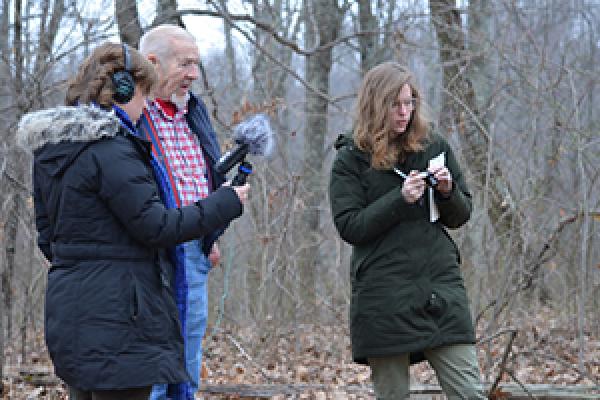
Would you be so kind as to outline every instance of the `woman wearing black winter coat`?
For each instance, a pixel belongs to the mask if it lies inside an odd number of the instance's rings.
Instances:
[[[32,113],[25,116],[19,126],[19,141],[34,152],[34,194],[38,244],[52,265],[48,273],[45,321],[46,342],[57,373],[69,386],[72,399],[146,399],[153,384],[188,381],[183,359],[183,344],[172,290],[173,268],[165,249],[223,227],[242,213],[242,202],[246,199],[248,187],[222,187],[196,205],[167,210],[161,201],[153,169],[150,143],[136,136],[134,127],[156,78],[153,68],[137,51],[118,44],[107,43],[98,47],[82,65],[68,88],[66,106]]]

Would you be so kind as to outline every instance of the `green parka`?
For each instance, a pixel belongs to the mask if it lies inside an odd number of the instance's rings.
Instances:
[[[411,362],[422,361],[422,350],[444,345],[475,342],[474,331],[469,309],[469,304],[459,266],[460,260],[458,248],[445,228],[458,228],[468,221],[472,210],[471,197],[458,164],[448,143],[439,135],[433,135],[424,151],[410,154],[404,163],[398,164],[398,168],[407,174],[412,170],[426,171],[429,160],[443,152],[454,183],[450,198],[442,198],[437,191],[434,197],[441,216],[435,223],[430,222],[427,189],[423,199],[413,204],[406,203],[401,192],[403,178],[392,170],[376,170],[370,167],[370,155],[356,148],[351,137],[340,136],[335,145],[338,152],[331,171],[330,188],[330,201],[334,223],[342,239],[353,246],[350,273],[352,291],[350,313],[350,326],[353,358],[355,362],[367,364],[367,357],[385,357],[411,352]]]

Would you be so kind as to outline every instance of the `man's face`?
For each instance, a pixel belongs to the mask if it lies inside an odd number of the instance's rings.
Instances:
[[[159,75],[159,81],[155,93],[157,97],[164,99],[169,100],[174,96],[178,98],[185,97],[190,89],[192,84],[199,76],[199,52],[198,48],[194,42],[190,40],[174,39],[171,43],[170,55],[163,60],[159,60],[157,64],[157,71]]]

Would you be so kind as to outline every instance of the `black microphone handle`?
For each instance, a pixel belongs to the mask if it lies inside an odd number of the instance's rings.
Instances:
[[[232,182],[232,186],[242,186],[246,183],[248,175],[252,173],[252,166],[249,162],[245,161],[244,161],[238,166],[238,171]]]
[[[239,143],[237,147],[229,151],[220,158],[217,163],[215,167],[216,171],[222,175],[226,175],[234,166],[236,164],[243,161],[249,150],[249,145],[246,143]]]

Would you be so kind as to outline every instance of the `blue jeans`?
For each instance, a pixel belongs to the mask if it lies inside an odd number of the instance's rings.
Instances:
[[[188,286],[187,307],[186,313],[185,352],[185,361],[187,371],[192,379],[190,384],[194,393],[199,389],[200,381],[200,373],[203,351],[202,346],[202,342],[206,329],[208,313],[207,282],[208,272],[211,268],[209,260],[202,251],[200,242],[196,240],[184,243],[185,253],[186,277]],[[154,385],[149,400],[167,400],[166,393],[167,385]]]

